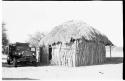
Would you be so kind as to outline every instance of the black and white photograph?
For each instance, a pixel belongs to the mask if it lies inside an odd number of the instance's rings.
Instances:
[[[43,80],[123,80],[123,1],[103,1],[99,0],[87,1],[10,1],[2,0],[2,7],[1,36],[2,34],[1,41],[1,67],[2,81],[25,81],[34,80],[32,81],[38,80],[42,81]]]

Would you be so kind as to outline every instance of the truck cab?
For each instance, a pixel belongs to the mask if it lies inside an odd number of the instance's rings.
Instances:
[[[36,67],[37,63],[36,54],[36,49],[32,47],[29,46],[29,43],[16,43],[14,44],[10,44],[9,46],[9,50],[8,54],[7,61],[8,64],[12,64],[16,67],[18,62],[30,62],[34,64]]]

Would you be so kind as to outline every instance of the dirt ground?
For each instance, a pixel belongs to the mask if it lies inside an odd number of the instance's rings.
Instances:
[[[84,79],[91,80],[122,80],[123,70],[123,58],[122,56],[120,57],[113,57],[111,58],[107,57],[107,59],[106,63],[98,65],[85,66],[75,67],[67,67],[59,66],[45,65],[41,65],[36,67],[31,64],[27,65],[20,65],[17,67],[16,68],[11,65],[6,64],[6,62],[5,57],[7,56],[1,56],[5,58],[2,58],[2,79],[5,80],[86,80]],[[122,55],[121,53],[122,52],[117,52],[117,56],[118,54],[118,53]],[[113,54],[116,53],[115,50]]]
[[[54,79],[59,80],[69,80],[67,79],[74,80],[80,80],[78,79],[82,80],[87,79],[103,80],[107,79],[108,80],[122,80],[122,63],[118,64],[112,64],[102,65],[88,66],[84,66],[73,68],[75,67],[68,67],[52,66],[44,66],[36,67],[32,66],[28,67],[16,67],[18,68],[10,67],[3,67],[2,70],[2,79],[5,80],[56,80]]]

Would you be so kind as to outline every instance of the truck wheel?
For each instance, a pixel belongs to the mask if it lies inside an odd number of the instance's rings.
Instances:
[[[13,62],[14,67],[17,67],[17,59],[15,58],[14,57]]]
[[[7,64],[11,65],[10,64],[10,57],[7,57]]]
[[[10,60],[7,60],[7,64],[11,65],[10,64]]]
[[[35,61],[32,62],[34,66],[37,66],[37,62]]]

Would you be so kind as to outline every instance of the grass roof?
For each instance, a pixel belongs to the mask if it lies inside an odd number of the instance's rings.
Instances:
[[[69,43],[71,39],[79,39],[83,38],[88,41],[93,41],[100,42],[106,45],[113,45],[111,41],[103,34],[101,33],[97,30],[87,24],[86,23],[81,21],[77,21],[71,20],[72,21],[65,22],[61,25],[57,26],[47,35],[42,39],[40,43],[43,44],[43,43],[46,44],[51,44],[60,42],[65,43]]]

